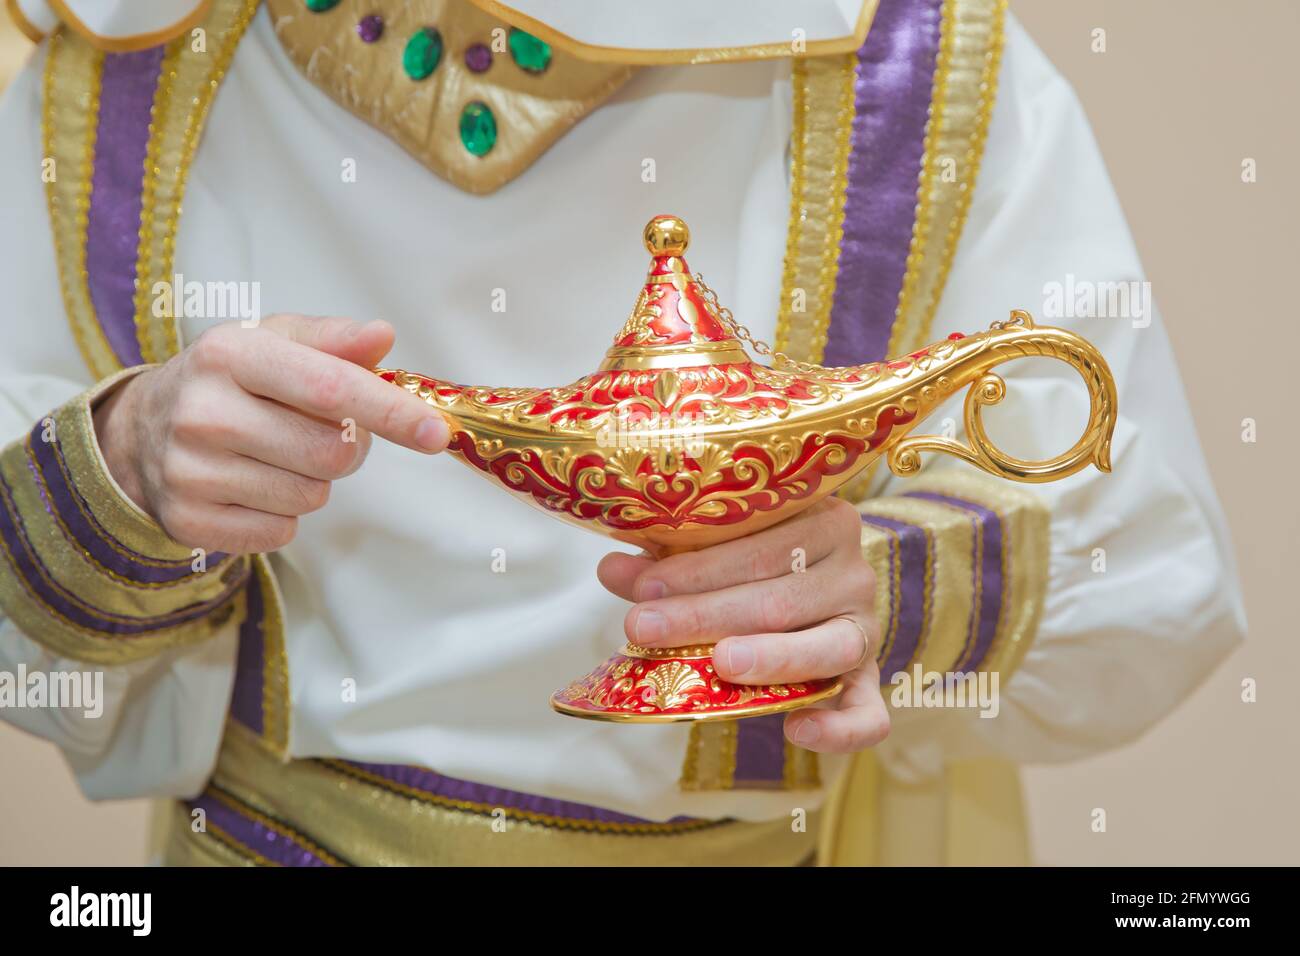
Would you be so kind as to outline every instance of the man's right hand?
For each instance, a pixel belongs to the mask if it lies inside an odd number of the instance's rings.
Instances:
[[[298,516],[321,508],[327,501],[331,482],[359,469],[370,447],[370,433],[427,454],[444,449],[450,432],[443,416],[412,394],[375,376],[370,370],[393,347],[394,331],[387,323],[281,314],[268,317],[251,329],[234,322],[213,327],[164,365],[136,376],[102,402],[94,412],[97,437],[110,472],[124,492],[182,545],[232,553],[268,552],[284,546],[295,536]]]

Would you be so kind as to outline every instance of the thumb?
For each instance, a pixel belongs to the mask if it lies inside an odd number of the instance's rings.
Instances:
[[[622,552],[611,552],[603,557],[597,568],[597,577],[601,584],[611,593],[630,602],[636,603],[635,584],[641,573],[655,564],[654,560],[644,555],[632,555]]]
[[[335,356],[366,368],[374,367],[393,348],[395,333],[390,323],[380,320],[365,322],[340,317],[276,314],[263,319],[260,326],[300,344]]]

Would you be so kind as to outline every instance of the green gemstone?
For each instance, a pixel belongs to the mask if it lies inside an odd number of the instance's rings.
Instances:
[[[305,4],[310,11],[318,13],[325,12],[336,6],[341,0],[305,0]]]
[[[464,146],[471,154],[482,157],[491,151],[496,142],[498,134],[496,120],[490,108],[482,102],[476,101],[466,105],[461,115],[459,126],[460,137]]]
[[[519,29],[510,29],[508,44],[511,55],[518,66],[525,71],[536,74],[544,72],[551,62],[552,52],[548,44],[534,36]]]
[[[441,59],[443,51],[443,42],[440,32],[435,28],[429,27],[419,30],[411,36],[405,47],[403,55],[403,67],[407,75],[413,80],[422,80],[428,77],[437,67]]]

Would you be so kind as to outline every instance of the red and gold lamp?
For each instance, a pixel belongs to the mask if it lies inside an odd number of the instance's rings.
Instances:
[[[448,451],[485,477],[557,517],[663,556],[731,540],[776,524],[836,491],[883,454],[898,475],[916,474],[922,451],[944,451],[1000,477],[1029,482],[1053,481],[1092,465],[1107,472],[1117,404],[1114,381],[1103,358],[1090,343],[1068,330],[1037,326],[1025,311],[970,336],[956,335],[896,360],[837,369],[794,362],[755,342],[684,262],[689,230],[677,216],[656,216],[643,231],[652,261],[632,314],[620,329],[599,370],[563,387],[503,388],[464,386],[404,371],[378,369],[378,374],[421,397],[446,415],[453,436]],[[629,643],[600,666],[551,696],[552,707],[571,716],[628,722],[734,719],[800,708],[840,693],[839,679],[775,685],[739,685],[720,679],[712,666],[712,645],[652,650]],[[1001,401],[1006,384],[991,368],[1029,355],[1059,359],[1078,371],[1088,390],[1091,411],[1084,433],[1071,449],[1052,459],[1032,463],[1005,455],[986,437],[981,407]],[[964,413],[968,445],[944,437],[908,434],[948,397],[969,386]],[[774,362],[761,365],[746,350],[746,344]]]

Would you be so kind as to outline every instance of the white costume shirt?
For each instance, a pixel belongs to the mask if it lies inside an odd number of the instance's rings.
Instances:
[[[655,212],[681,214],[693,227],[692,263],[757,336],[771,340],[778,303],[788,208],[789,62],[646,68],[511,184],[484,198],[447,184],[312,86],[283,54],[263,8],[242,41],[215,103],[190,175],[174,262],[186,279],[260,282],[262,310],[389,319],[398,331],[390,364],[468,383],[558,385],[591,370],[632,307],[646,264],[639,228]],[[1020,761],[1066,760],[1131,740],[1185,697],[1239,639],[1245,623],[1228,540],[1159,317],[1140,329],[1129,319],[1062,320],[1040,314],[1045,284],[1073,275],[1094,280],[1141,280],[1140,263],[1084,115],[1070,89],[1014,21],[1009,21],[999,93],[970,213],[932,335],[979,330],[1017,306],[1088,336],[1108,359],[1120,388],[1113,475],[1091,471],[1035,489],[1052,507],[1050,587],[1038,635],[992,721],[968,712],[902,712],[880,753],[897,772],[926,773],[946,754],[999,753]],[[276,560],[287,608],[293,754],[427,765],[444,774],[658,819],[682,815],[760,818],[789,814],[789,796],[771,792],[680,793],[677,785],[688,729],[683,725],[629,727],[563,718],[549,710],[547,696],[620,647],[625,604],[598,585],[593,568],[610,543],[527,508],[449,458],[430,459],[377,440],[363,470],[336,484],[327,508],[302,520],[298,537]],[[234,672],[234,626],[205,644],[107,671],[106,713],[94,721],[68,711],[17,710],[0,715],[58,744],[91,798],[195,794],[214,765]],[[0,352],[0,434],[8,441],[90,383],[63,314],[41,179],[40,51],[0,103],[0,180],[6,184],[0,242],[4,345]],[[1084,389],[1069,368],[1037,360],[1006,367],[1010,396],[989,414],[991,434],[1012,454],[1043,458],[1063,450],[1083,421]],[[1,621],[0,669],[71,667]],[[707,145],[664,154],[658,129],[671,118],[679,142]],[[191,342],[212,320],[186,319],[183,338]],[[895,494],[905,486],[881,472],[876,491]],[[657,182],[641,181],[644,158],[656,158]],[[1093,549],[1107,549],[1108,570],[1093,572]],[[343,160],[356,160],[357,182],[342,182]],[[829,783],[843,760],[825,759],[822,777]],[[506,573],[493,572],[493,549],[504,549]],[[344,702],[343,682],[356,680],[357,701]],[[492,311],[495,290],[504,290],[506,311]]]

